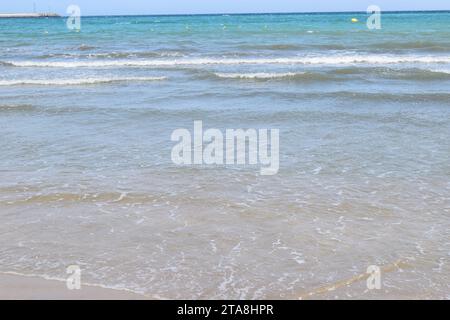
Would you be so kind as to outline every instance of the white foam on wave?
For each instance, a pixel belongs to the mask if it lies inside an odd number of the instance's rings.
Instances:
[[[80,85],[99,84],[103,83],[124,82],[143,81],[152,81],[165,80],[167,77],[125,77],[123,78],[95,78],[73,79],[29,79],[7,80],[0,80],[0,86],[5,86],[28,85],[48,85],[59,86]]]
[[[250,65],[291,64],[318,65],[337,65],[360,64],[390,64],[413,63],[450,63],[450,56],[416,56],[412,55],[408,56],[380,55],[357,55],[331,56],[288,57],[282,58],[247,58],[243,59],[231,58],[226,58],[222,59],[212,58],[178,59],[168,60],[157,59],[145,60],[109,60],[87,61],[8,61],[7,63],[13,66],[20,67],[52,67],[63,68],[96,67],[100,68],[105,67],[164,67],[179,66],[202,65],[237,65],[241,64]]]
[[[450,69],[427,69],[427,71],[429,71],[437,73],[441,73],[450,74]]]
[[[303,72],[299,72],[295,73],[291,72],[286,72],[288,73],[214,73],[217,77],[221,78],[240,79],[269,79],[296,77],[295,76],[306,74]]]

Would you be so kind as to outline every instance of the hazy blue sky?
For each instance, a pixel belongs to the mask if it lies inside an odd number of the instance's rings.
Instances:
[[[169,14],[192,13],[225,13],[248,12],[295,12],[328,11],[365,11],[368,5],[374,4],[380,6],[382,10],[450,10],[450,0],[333,0],[68,0],[2,0],[0,4],[0,12],[32,12],[34,2],[38,12],[50,11],[65,15],[67,5],[74,4],[80,5],[83,15],[124,14]]]

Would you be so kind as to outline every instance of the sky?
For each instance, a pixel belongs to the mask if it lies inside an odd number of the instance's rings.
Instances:
[[[37,12],[54,12],[62,15],[66,15],[66,8],[73,3],[81,8],[82,15],[117,15],[140,14],[190,14],[213,13],[249,13],[272,12],[308,12],[365,11],[369,5],[377,5],[384,11],[409,10],[450,10],[450,0],[324,0],[68,0],[0,0],[0,13],[12,13],[33,12],[33,2]]]

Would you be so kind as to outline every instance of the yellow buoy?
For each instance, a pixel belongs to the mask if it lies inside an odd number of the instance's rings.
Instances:
[[[356,18],[352,18],[351,20],[354,24],[355,23],[360,21]]]

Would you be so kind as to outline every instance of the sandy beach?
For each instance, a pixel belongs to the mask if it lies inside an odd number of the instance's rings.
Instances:
[[[128,291],[103,288],[90,285],[82,285],[81,290],[68,290],[64,281],[48,280],[42,278],[5,274],[0,274],[0,300],[143,300],[148,298],[146,296],[132,293]]]

